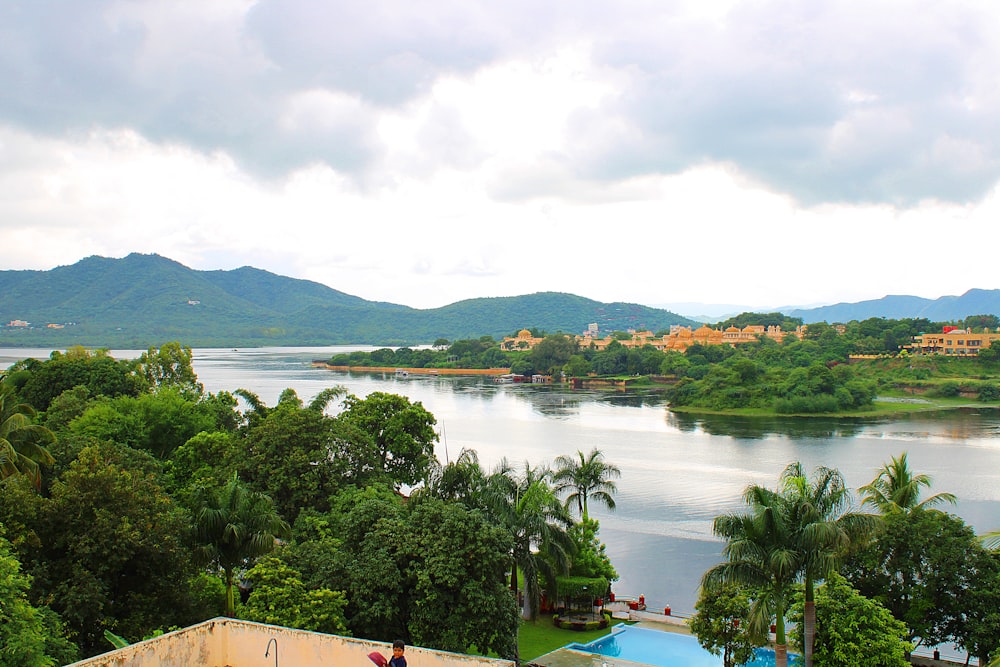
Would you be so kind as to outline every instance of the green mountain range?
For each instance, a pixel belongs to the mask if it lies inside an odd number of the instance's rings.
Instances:
[[[525,327],[551,332],[579,333],[595,322],[603,332],[632,329],[661,331],[673,324],[699,325],[670,311],[629,303],[603,303],[570,294],[549,292],[513,297],[470,299],[435,309],[421,310],[390,303],[368,301],[310,281],[288,278],[250,267],[226,271],[197,271],[158,255],[133,254],[121,259],[93,257],[47,271],[0,271],[0,346],[64,348],[73,344],[135,350],[175,340],[193,347],[308,346],[360,344],[393,346],[427,344],[439,338],[454,340],[489,335],[499,339]]]

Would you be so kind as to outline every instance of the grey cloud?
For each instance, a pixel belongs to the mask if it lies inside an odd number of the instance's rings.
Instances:
[[[741,3],[720,20],[680,18],[673,3],[642,0],[470,3],[459,0],[406,3],[377,0],[367,3],[259,0],[242,20],[208,27],[165,24],[141,2],[123,6],[100,0],[0,3],[0,122],[54,135],[97,126],[133,128],[152,139],[189,143],[205,150],[225,150],[259,173],[276,174],[315,161],[358,175],[383,163],[370,109],[405,107],[445,74],[467,75],[502,59],[543,57],[566,43],[590,43],[595,64],[628,82],[600,108],[580,111],[572,119],[576,140],[552,172],[577,176],[582,183],[655,173],[673,173],[710,161],[734,162],[747,177],[806,202],[875,201],[907,204],[928,197],[964,202],[980,197],[1000,179],[1000,101],[997,20],[985,4],[922,0],[900,4],[782,0]],[[292,99],[311,90],[352,98],[358,103],[330,107],[332,118],[290,129],[286,123]],[[449,117],[428,119],[427,135],[445,154],[427,159],[466,166],[478,159],[474,149],[463,148],[461,131],[448,138]],[[496,187],[512,197],[529,196],[522,183]],[[560,193],[575,190],[555,178]]]
[[[1000,179],[1000,96],[981,90],[998,76],[993,18],[958,12],[959,4],[910,3],[897,9],[906,15],[867,16],[867,5],[786,2],[750,3],[727,17],[725,24],[674,25],[668,16],[655,17],[629,40],[602,41],[598,56],[606,63],[636,71],[632,86],[606,114],[628,118],[640,130],[640,140],[605,148],[589,156],[585,169],[603,178],[677,169],[704,161],[732,161],[753,178],[808,203],[828,201],[880,201],[909,204],[925,198],[965,201],[979,198]],[[978,92],[976,106],[961,103]]]

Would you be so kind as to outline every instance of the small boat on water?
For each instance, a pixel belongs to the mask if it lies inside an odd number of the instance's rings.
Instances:
[[[528,382],[530,380],[526,376],[517,374],[506,374],[502,375],[498,375],[493,378],[493,382],[499,384],[508,384]]]
[[[395,376],[398,378],[405,378],[409,376],[409,371],[398,367],[395,371]]]

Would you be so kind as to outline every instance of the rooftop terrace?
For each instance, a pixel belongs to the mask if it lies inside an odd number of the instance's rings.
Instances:
[[[218,618],[74,663],[69,667],[329,667],[337,665],[355,667],[374,667],[367,655],[375,650],[391,658],[391,644],[317,633],[226,618]],[[514,667],[511,661],[459,654],[408,646],[406,650],[408,661],[421,667]]]

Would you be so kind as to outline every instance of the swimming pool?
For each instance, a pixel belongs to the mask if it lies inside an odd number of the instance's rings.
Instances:
[[[720,667],[723,663],[722,656],[713,655],[699,645],[696,637],[672,632],[620,625],[614,629],[612,634],[585,644],[571,644],[565,648],[603,656],[663,667]],[[771,667],[775,665],[774,650],[757,649],[757,657],[746,667]],[[789,665],[799,665],[797,657],[789,653]]]

